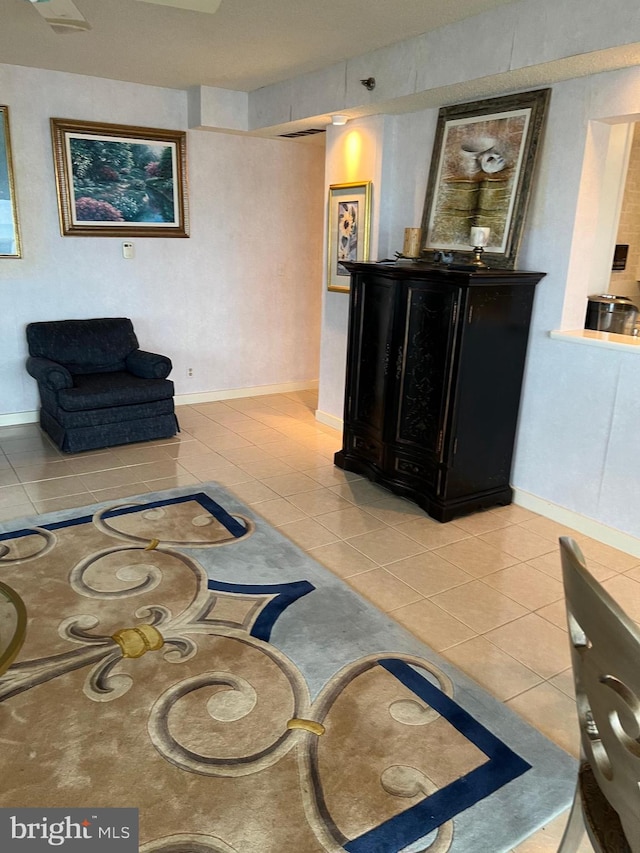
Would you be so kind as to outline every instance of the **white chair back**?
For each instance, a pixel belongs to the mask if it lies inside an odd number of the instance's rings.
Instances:
[[[560,548],[578,713],[580,725],[582,757],[591,767],[599,789],[618,815],[629,847],[635,853],[640,850],[640,630],[589,572],[579,546],[571,537],[560,537]]]

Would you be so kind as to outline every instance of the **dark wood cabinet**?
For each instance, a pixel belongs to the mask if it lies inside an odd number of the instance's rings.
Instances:
[[[503,270],[457,270],[418,262],[413,264],[383,264],[347,263],[351,278],[343,447],[335,456],[336,466],[361,474],[418,503],[428,514],[443,522],[476,509],[511,502],[510,473],[534,291],[544,273]]]

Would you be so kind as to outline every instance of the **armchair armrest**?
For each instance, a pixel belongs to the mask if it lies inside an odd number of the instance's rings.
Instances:
[[[143,351],[138,349],[130,353],[126,358],[125,363],[128,370],[136,376],[149,379],[155,378],[164,379],[168,376],[172,369],[172,362],[168,357],[158,354]]]
[[[36,379],[38,383],[53,391],[65,389],[73,387],[73,377],[64,365],[58,363],[45,358],[29,356],[26,363],[26,367],[29,374]]]

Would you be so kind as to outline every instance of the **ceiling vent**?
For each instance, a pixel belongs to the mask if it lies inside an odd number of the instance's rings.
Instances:
[[[313,135],[327,132],[325,128],[311,128],[304,130],[288,133],[278,135],[285,138],[295,138]]]
[[[180,9],[211,14],[217,12],[222,0],[139,0],[142,2],[153,3],[160,5],[168,6]]]
[[[57,34],[91,30],[91,26],[86,20],[71,0],[30,0],[34,7]]]

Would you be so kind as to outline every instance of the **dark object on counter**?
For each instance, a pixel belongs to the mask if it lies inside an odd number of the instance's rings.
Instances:
[[[336,466],[360,474],[419,504],[430,516],[444,523],[459,515],[512,500],[510,474],[534,290],[543,273],[498,269],[456,270],[443,266],[413,264],[406,266],[346,262],[351,278],[343,448],[334,456]]]
[[[628,297],[609,294],[589,295],[585,325],[585,329],[628,335],[633,335],[638,317],[638,308],[632,303]]]
[[[629,245],[627,244],[616,244],[613,257],[612,268],[613,271],[618,271],[625,270],[628,255]]]

